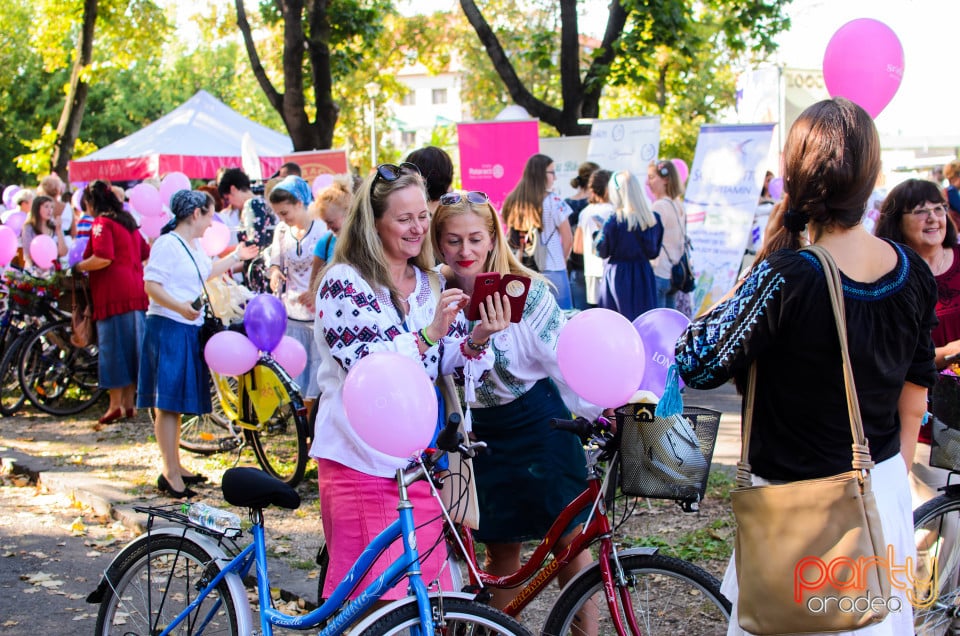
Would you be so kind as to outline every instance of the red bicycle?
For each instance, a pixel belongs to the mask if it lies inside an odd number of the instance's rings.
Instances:
[[[587,635],[648,636],[686,634],[726,634],[731,604],[720,592],[718,579],[688,561],[659,554],[654,547],[618,549],[608,512],[615,500],[617,480],[610,477],[624,466],[619,451],[624,434],[611,434],[607,426],[579,420],[554,420],[554,426],[577,433],[585,443],[588,487],[564,509],[526,563],[514,573],[504,576],[495,576],[480,569],[471,532],[466,528],[447,528],[455,557],[465,561],[471,587],[520,588],[518,594],[503,610],[515,617],[553,581],[563,567],[582,551],[596,544],[597,560],[578,574],[565,586],[546,619],[542,632],[548,636]],[[571,523],[583,510],[590,510],[582,529],[565,548],[558,548],[558,541]],[[703,409],[690,409],[684,414],[696,431],[698,414],[688,415],[691,411],[714,413]],[[604,476],[599,464],[608,460],[613,468]],[[714,429],[706,463],[707,471],[716,433]]]

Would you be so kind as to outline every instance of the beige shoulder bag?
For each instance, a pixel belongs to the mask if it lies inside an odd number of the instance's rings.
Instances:
[[[850,428],[853,438],[852,470],[829,477],[774,485],[752,486],[749,448],[756,382],[756,362],[751,366],[746,389],[741,454],[737,472],[737,484],[731,495],[736,525],[735,557],[739,589],[738,606],[739,626],[755,635],[820,633],[853,630],[881,621],[887,614],[886,602],[891,592],[890,578],[867,560],[880,559],[883,564],[888,557],[869,474],[873,464],[865,435],[848,351],[843,299],[839,272],[829,253],[820,246],[807,247],[819,259],[825,271],[841,347]]]

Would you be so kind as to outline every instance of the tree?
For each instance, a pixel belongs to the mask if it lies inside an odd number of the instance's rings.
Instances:
[[[512,41],[507,24],[495,31],[474,0],[459,0],[464,13],[512,100],[564,135],[586,134],[590,128],[579,123],[580,118],[598,118],[604,86],[654,85],[662,111],[671,96],[666,91],[694,85],[702,76],[696,64],[710,59],[718,68],[745,55],[765,55],[774,49],[773,37],[790,24],[782,11],[788,0],[704,0],[695,4],[685,0],[611,0],[606,28],[599,46],[584,63],[576,0],[531,1],[523,6],[559,14],[559,37],[554,30],[544,34],[550,40],[541,44],[535,65],[542,69],[550,68],[559,79],[559,95],[545,99],[537,95],[544,87],[519,74],[514,63],[518,51],[504,48],[503,40]],[[671,77],[683,79],[679,82],[667,81]],[[493,0],[498,9],[503,0]]]
[[[260,5],[260,17],[267,27],[281,27],[283,45],[281,56],[283,92],[278,91],[271,79],[258,51],[243,0],[235,0],[237,23],[243,38],[253,73],[267,99],[282,119],[297,151],[330,148],[340,109],[333,97],[334,79],[342,79],[358,68],[363,57],[364,45],[376,40],[381,30],[381,20],[392,12],[392,4],[386,0],[263,0]]]

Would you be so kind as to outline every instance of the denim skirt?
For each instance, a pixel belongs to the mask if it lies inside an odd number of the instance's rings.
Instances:
[[[473,433],[488,445],[488,451],[473,458],[480,515],[479,528],[474,534],[478,541],[489,543],[511,543],[542,538],[565,506],[586,488],[586,461],[581,442],[573,433],[552,428],[548,422],[553,418],[569,418],[570,414],[552,380],[546,377],[533,385],[529,391],[510,403],[495,407],[472,409]],[[588,511],[583,511],[568,527],[568,531],[586,520]]]
[[[98,364],[99,384],[101,388],[112,389],[125,387],[136,383],[139,369],[139,354],[141,349],[145,327],[145,313],[141,311],[131,311],[96,321],[98,352]]]
[[[210,378],[208,369],[200,354],[199,337],[200,326],[185,324],[162,316],[147,315],[138,379],[137,408],[155,407],[163,410],[184,414],[205,414],[211,411]]]

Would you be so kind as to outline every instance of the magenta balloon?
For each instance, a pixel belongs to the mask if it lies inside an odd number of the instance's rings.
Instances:
[[[3,191],[2,195],[2,199],[3,203],[6,208],[13,208],[13,198],[21,189],[21,187],[17,185],[8,185]]]
[[[312,185],[312,193],[316,196],[318,192],[331,185],[332,185],[334,180],[332,175],[328,174],[321,174],[314,178]]]
[[[249,301],[245,309],[243,322],[247,336],[260,351],[272,352],[284,335],[287,317],[282,301],[277,297],[267,294],[259,294]]]
[[[904,73],[904,53],[901,43],[892,29],[882,22],[868,18],[862,18],[846,23],[831,38],[826,48],[823,61],[823,77],[829,93],[832,97],[844,97],[860,105],[874,118],[887,106],[899,88]]]
[[[190,190],[191,186],[189,178],[184,174],[180,172],[171,172],[166,175],[161,182],[159,190],[159,197],[161,204],[169,207],[171,198],[174,193],[180,190]]]
[[[433,385],[419,361],[395,352],[378,352],[367,355],[353,365],[345,378],[342,394],[345,413],[352,428],[365,443],[380,452],[392,457],[405,458],[429,445],[436,427],[438,412],[438,404]]]
[[[221,253],[225,249],[229,243],[231,234],[231,229],[222,223],[211,223],[204,233],[200,240],[200,245],[208,256],[214,256]]]
[[[130,192],[128,197],[131,205],[136,212],[142,217],[147,216],[157,216],[161,215],[163,211],[159,193],[155,187],[146,183],[140,183],[133,187]]]
[[[619,313],[610,310],[597,308],[584,311],[574,316],[560,331],[557,346],[557,359],[564,380],[572,390],[589,402],[605,408],[623,406],[635,392],[644,374],[644,346],[639,336],[629,321]]]
[[[639,389],[649,391],[660,397],[664,391],[668,369],[675,361],[675,348],[677,340],[690,323],[689,318],[682,313],[673,309],[657,308],[646,312],[633,321],[633,327],[643,342],[646,363],[642,379],[638,386]]]
[[[685,184],[689,175],[689,169],[687,163],[683,159],[675,158],[671,160],[678,172],[680,181],[681,184]]]
[[[4,225],[9,228],[19,237],[21,233],[23,225],[26,219],[26,213],[22,212],[15,212],[8,217]]]
[[[89,237],[84,236],[76,239],[68,252],[68,263],[71,268],[82,260],[83,260],[83,254],[89,241]]]
[[[17,252],[18,242],[18,238],[15,232],[10,228],[6,226],[0,226],[0,267],[4,267],[9,264]]]
[[[284,335],[270,354],[292,378],[297,378],[307,366],[307,352],[303,345],[297,340],[289,336]]]
[[[154,239],[160,236],[161,231],[163,227],[172,217],[166,214],[162,214],[158,216],[141,216],[140,221],[140,227],[142,232],[147,238]]]
[[[29,246],[29,251],[30,257],[34,264],[41,268],[46,269],[51,267],[57,257],[58,249],[56,244],[50,236],[42,234],[36,236],[31,242]]]
[[[783,193],[783,181],[782,177],[777,177],[770,180],[767,187],[769,195],[775,200],[781,200]]]
[[[222,375],[240,376],[252,369],[258,360],[259,353],[255,345],[245,335],[234,331],[226,330],[213,335],[208,341],[204,349],[204,358],[210,369]]]

